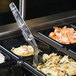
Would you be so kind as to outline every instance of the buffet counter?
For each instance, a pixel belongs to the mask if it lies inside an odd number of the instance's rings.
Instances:
[[[56,20],[61,19],[65,18],[63,19],[68,18],[72,18],[71,21],[75,22],[76,21],[75,16],[76,18],[76,10],[74,10],[72,11],[66,12],[52,15],[42,17],[29,20],[26,20],[27,25],[30,27],[32,27],[42,23],[50,22]],[[14,31],[18,30],[18,27],[16,23],[12,23],[10,24],[5,25],[1,26],[0,27],[0,36],[4,34],[6,34],[12,31]],[[73,18],[74,18],[74,19],[73,20]]]
[[[68,64],[69,68],[67,66],[67,68],[69,72],[65,72],[65,68],[63,71],[59,67],[58,65],[63,63],[67,64],[71,63],[72,64],[72,61],[76,64],[76,47],[76,43],[70,44],[64,44],[60,43],[57,41],[53,39],[48,37],[49,33],[51,32],[53,32],[53,27],[57,27],[55,26],[61,27],[65,26],[69,28],[70,27],[72,27],[73,30],[76,30],[76,11],[74,10],[75,11],[71,11],[59,14],[52,15],[39,18],[28,20],[26,20],[26,22],[34,36],[38,46],[39,50],[39,56],[38,54],[39,63],[42,63],[42,58],[44,58],[43,61],[44,61],[43,64],[47,58],[47,60],[46,64],[50,58],[53,62],[49,65],[56,64],[54,65],[58,67],[56,67],[54,67],[54,70],[52,70],[50,71],[51,73],[46,72],[43,71],[45,70],[40,71],[42,70],[38,67],[42,67],[42,65],[38,66],[37,68],[33,66],[33,55],[29,56],[21,56],[20,54],[20,56],[16,53],[15,53],[11,51],[16,51],[20,49],[25,52],[27,52],[28,48],[26,48],[23,46],[20,45],[29,45],[28,44],[23,37],[21,33],[21,31],[18,27],[16,23],[14,23],[6,25],[0,26],[0,49],[1,53],[8,55],[4,57],[7,57],[5,58],[5,62],[1,64],[0,63],[0,67],[2,67],[1,71],[0,70],[0,75],[2,70],[4,73],[3,69],[4,71],[4,69],[8,69],[5,71],[7,74],[5,76],[31,76],[35,75],[36,76],[36,75],[41,76],[49,76],[47,75],[57,76],[58,73],[60,72],[61,75],[62,76],[63,73],[64,75],[65,76],[70,76],[74,75],[74,76],[76,75],[76,65],[75,66],[75,68],[73,65],[72,67]],[[58,60],[57,62],[53,61],[53,58],[51,57],[58,58],[55,60]],[[74,72],[70,73],[71,67],[75,69],[73,69],[71,70]],[[62,58],[59,63],[59,56]],[[55,71],[54,71],[55,70],[55,68],[56,68],[57,71],[59,71],[59,72],[56,73]],[[41,68],[43,69],[47,69],[46,70],[48,69],[44,66],[46,68]],[[75,35],[75,40],[76,38],[76,33]],[[16,47],[17,47],[19,47],[17,50]],[[57,74],[56,75],[54,75],[55,73]],[[3,74],[2,75],[3,76],[5,75]],[[55,72],[53,72],[52,74],[52,72],[53,71]],[[50,57],[49,55],[50,53]],[[70,60],[71,58],[71,62]],[[60,66],[62,66],[61,64]],[[10,68],[11,66],[11,70]],[[63,66],[62,68],[64,68]],[[15,67],[15,71],[14,69]],[[17,71],[16,69],[17,67]],[[52,28],[52,31],[51,30]],[[19,46],[22,46],[20,47]],[[50,61],[49,62],[50,64]],[[57,69],[58,68],[60,69]]]

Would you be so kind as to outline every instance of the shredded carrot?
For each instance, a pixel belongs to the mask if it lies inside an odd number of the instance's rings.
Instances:
[[[56,72],[57,71],[61,71],[58,69],[53,70]]]
[[[76,75],[76,73],[71,74],[74,75]]]
[[[57,56],[53,56],[53,58],[59,57]]]
[[[56,69],[53,71],[57,72],[55,71],[60,71],[56,66]]]
[[[58,56],[52,55],[53,57],[51,58],[52,62],[54,58]]]
[[[58,65],[59,63],[54,61],[54,64]]]
[[[53,58],[50,59],[53,61]]]
[[[56,65],[60,64],[56,62]]]
[[[68,66],[65,66],[65,70],[68,69]]]
[[[57,57],[59,56],[54,56]]]
[[[60,71],[58,71],[57,76],[60,76]]]

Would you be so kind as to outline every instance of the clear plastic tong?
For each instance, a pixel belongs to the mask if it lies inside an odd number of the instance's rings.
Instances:
[[[38,65],[38,48],[34,38],[31,32],[30,31],[30,30],[23,19],[22,18],[19,11],[18,10],[13,2],[9,5],[9,6],[15,18],[15,20],[16,20],[19,27],[20,28],[25,39],[28,43],[29,44],[33,47],[34,51],[34,55],[33,64],[35,67]]]

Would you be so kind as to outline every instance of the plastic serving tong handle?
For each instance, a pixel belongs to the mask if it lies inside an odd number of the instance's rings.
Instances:
[[[19,11],[18,10],[13,2],[9,5],[9,6],[15,18],[15,20],[16,20],[18,25],[21,30],[24,37],[27,42],[33,47],[34,51],[34,61],[33,59],[34,64],[32,65],[37,66],[38,64],[38,48],[34,38],[31,32],[30,31],[30,30],[23,19],[22,18]]]

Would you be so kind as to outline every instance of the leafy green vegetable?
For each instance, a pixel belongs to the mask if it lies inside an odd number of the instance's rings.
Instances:
[[[49,64],[52,65],[52,63]]]
[[[52,55],[51,57],[53,57]]]
[[[47,75],[51,76],[51,73],[47,73]]]
[[[57,66],[60,67],[60,65]]]
[[[66,68],[69,69],[69,66]]]
[[[68,72],[66,75],[69,76]]]

